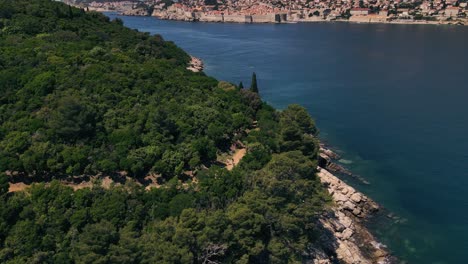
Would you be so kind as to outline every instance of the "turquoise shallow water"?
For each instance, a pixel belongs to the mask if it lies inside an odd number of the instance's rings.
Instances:
[[[402,220],[399,224],[392,221],[378,221],[372,224],[373,231],[396,255],[410,263],[468,263],[468,104],[468,27],[445,26],[391,25],[365,25],[341,23],[270,25],[214,24],[165,21],[144,17],[121,17],[127,26],[143,31],[161,34],[166,40],[171,40],[190,53],[204,60],[206,73],[220,79],[248,85],[252,71],[257,72],[261,96],[277,108],[282,108],[291,103],[299,103],[309,110],[321,130],[321,137],[341,151],[347,167],[372,184],[363,185],[350,179],[345,179],[380,203]]]

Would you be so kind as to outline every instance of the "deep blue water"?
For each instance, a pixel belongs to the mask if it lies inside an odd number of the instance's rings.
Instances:
[[[282,25],[217,24],[165,21],[144,17],[121,17],[127,26],[143,31],[160,34],[167,40],[171,40],[191,54],[204,60],[206,73],[219,79],[249,85],[251,73],[256,72],[262,97],[278,109],[292,103],[298,103],[306,107],[315,119],[321,131],[321,137],[341,151],[347,167],[368,181],[371,185],[364,185],[351,179],[345,179],[367,194],[402,219],[402,223],[376,223],[371,227],[378,236],[396,255],[410,263],[468,263],[468,27],[413,25],[377,25],[337,23],[290,24]]]

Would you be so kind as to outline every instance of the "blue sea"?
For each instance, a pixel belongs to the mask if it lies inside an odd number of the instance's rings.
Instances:
[[[321,138],[342,153],[342,165],[371,184],[367,185],[350,177],[343,179],[380,203],[395,218],[372,222],[371,230],[400,259],[409,263],[468,263],[468,27],[456,26],[327,23],[293,24],[224,24],[163,21],[148,17],[121,17],[126,26],[154,34],[160,34],[167,40],[173,41],[189,53],[204,60],[207,74],[222,80],[249,85],[252,72],[256,72],[261,95],[267,102],[280,109],[294,102],[305,106],[314,118],[321,131]],[[108,14],[112,19],[118,15]]]

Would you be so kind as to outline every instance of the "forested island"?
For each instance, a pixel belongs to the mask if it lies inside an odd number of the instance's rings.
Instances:
[[[352,247],[360,263],[387,262],[387,255],[356,220],[377,208],[370,200],[322,169],[318,169],[319,151],[318,129],[304,108],[295,104],[280,112],[262,101],[255,80],[249,89],[216,80],[202,73],[186,70],[191,57],[172,42],[124,27],[119,19],[111,21],[104,15],[48,0],[0,0],[0,263],[312,263],[353,262],[338,253]],[[246,155],[229,167],[225,160],[240,147]],[[13,183],[34,183],[24,190],[8,191]],[[72,186],[92,181],[91,187],[77,188]],[[101,184],[102,179],[112,179],[108,187]],[[321,162],[329,163],[328,157],[321,154]]]

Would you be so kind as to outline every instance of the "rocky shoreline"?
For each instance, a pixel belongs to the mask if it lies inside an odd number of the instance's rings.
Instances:
[[[356,175],[351,172],[339,164],[333,161],[339,160],[341,158],[338,154],[327,148],[326,148],[324,144],[320,144],[320,147],[318,161],[318,165],[323,168],[325,168],[329,171],[333,173],[344,174],[354,178],[355,179],[362,183],[367,185],[370,184],[367,180],[358,175]]]
[[[365,221],[374,215],[381,209],[378,204],[363,194],[357,191],[324,168],[319,166],[317,176],[333,198],[334,206],[320,218],[319,225],[325,232],[318,242],[323,247],[318,250],[314,249],[314,260],[311,264],[345,263],[348,264],[388,264],[397,262],[396,258],[390,254],[384,245],[378,242],[365,226]],[[322,162],[320,165],[327,167],[335,163],[331,161],[340,158],[337,154],[330,150],[322,147],[320,153]],[[323,159],[329,161],[324,164]]]

